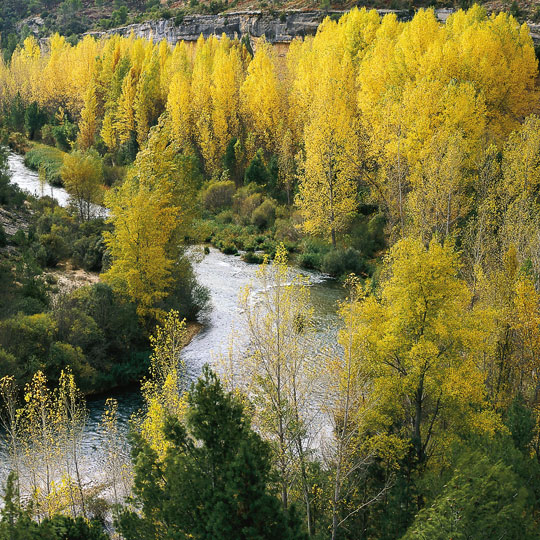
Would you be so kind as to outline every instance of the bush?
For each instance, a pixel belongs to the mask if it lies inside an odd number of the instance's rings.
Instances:
[[[53,136],[55,140],[56,146],[60,149],[67,152],[71,150],[72,143],[76,140],[77,134],[77,126],[74,124],[66,120],[63,124],[57,126],[53,126],[52,130]]]
[[[234,182],[230,181],[218,181],[216,182],[212,182],[204,191],[202,197],[204,207],[209,211],[214,212],[231,206],[236,189]]]
[[[2,247],[6,246],[7,242],[7,236],[3,226],[0,223],[0,247]]]
[[[39,263],[43,266],[54,267],[63,259],[68,255],[68,252],[66,244],[63,238],[57,234],[53,233],[50,233],[39,236],[39,241],[40,247],[37,258]]]
[[[262,150],[259,149],[251,161],[246,169],[244,177],[244,182],[246,185],[252,182],[259,185],[265,185],[271,183],[271,176],[265,164]]]
[[[23,134],[18,132],[13,132],[15,133],[10,133],[8,140],[9,147],[15,151],[19,153],[24,153],[28,147],[26,139]]]
[[[264,202],[253,211],[251,219],[252,223],[260,229],[262,230],[271,226],[275,220],[276,206],[274,202],[268,199],[267,198]]]
[[[41,140],[46,144],[51,146],[55,144],[53,133],[51,124],[47,124],[42,127],[41,132]]]
[[[12,242],[16,245],[20,247],[26,245],[27,241],[27,237],[24,231],[25,230],[20,229],[16,231],[16,232],[12,237]]]
[[[322,266],[323,257],[330,251],[330,246],[320,240],[308,238],[303,241],[301,256],[300,254],[298,261],[301,266],[308,269],[313,269],[320,270]]]
[[[223,224],[229,224],[233,223],[234,219],[234,215],[232,211],[230,210],[224,210],[223,212],[219,213],[216,217],[216,221]]]
[[[327,253],[322,260],[321,270],[329,275],[337,277],[348,274],[353,273],[357,275],[362,275],[368,273],[369,269],[360,252],[352,248],[343,249],[341,248],[337,248]]]
[[[254,264],[262,264],[264,260],[264,256],[255,253],[251,251],[248,251],[242,255],[242,260],[247,263]]]
[[[277,241],[284,242],[288,242],[292,243],[297,242],[300,238],[300,234],[298,228],[293,225],[289,219],[280,218],[275,221],[275,237]]]
[[[371,257],[384,248],[386,243],[384,230],[386,223],[385,216],[381,213],[375,213],[372,217],[360,215],[356,218],[352,226],[350,235],[352,247],[360,251],[366,257]]]
[[[9,207],[21,207],[23,204],[26,197],[23,191],[16,185],[10,182],[10,176],[8,171],[7,158],[7,153],[0,146],[0,204]]]
[[[259,192],[254,191],[256,188],[255,184],[251,184],[243,188],[239,189],[233,198],[233,208],[245,224],[250,223],[253,211],[262,204],[263,198]]]
[[[228,244],[224,244],[221,250],[224,254],[231,255],[235,255],[239,252],[235,245],[231,243],[226,243]]]
[[[78,266],[83,268],[88,271],[101,271],[103,263],[103,257],[106,247],[104,242],[101,236],[92,236],[88,237],[83,237],[77,240],[73,245],[73,253],[72,251],[73,262]]]

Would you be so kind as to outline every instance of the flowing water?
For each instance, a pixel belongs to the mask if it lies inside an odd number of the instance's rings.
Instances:
[[[9,168],[11,173],[11,181],[16,184],[25,191],[37,197],[44,196],[50,196],[56,199],[61,206],[68,206],[69,195],[65,189],[52,186],[46,183],[42,185],[39,179],[39,175],[25,166],[23,156],[14,153],[10,153],[8,159]]]
[[[229,347],[231,333],[234,329],[234,345],[238,350],[247,346],[245,333],[241,333],[242,323],[242,315],[239,299],[239,291],[250,283],[256,296],[262,289],[256,275],[258,266],[245,263],[238,256],[225,255],[211,247],[209,254],[204,255],[201,249],[194,248],[192,252],[193,265],[199,283],[208,289],[210,296],[210,306],[201,319],[203,326],[200,332],[181,353],[190,379],[196,379],[205,363],[215,365],[220,354],[226,354]],[[305,272],[298,270],[308,278],[318,330],[322,340],[329,344],[335,343],[338,320],[336,314],[336,302],[343,298],[343,288],[334,281],[319,273]],[[90,477],[101,476],[104,457],[101,452],[103,435],[99,430],[99,424],[104,407],[105,398],[89,400],[89,416],[82,445],[87,473]],[[11,153],[9,159],[12,181],[27,191],[38,196],[42,194],[41,187],[38,175],[26,168],[21,157]],[[129,419],[140,407],[142,403],[140,393],[136,390],[117,392],[112,396],[118,400],[118,413],[121,431],[127,432]],[[69,195],[63,189],[46,187],[45,194],[51,189],[54,196],[63,207],[68,204]]]

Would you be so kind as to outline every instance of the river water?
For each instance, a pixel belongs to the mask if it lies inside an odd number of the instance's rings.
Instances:
[[[233,330],[235,349],[241,349],[247,346],[245,333],[241,332],[242,314],[239,302],[239,291],[247,285],[251,285],[255,295],[263,289],[256,276],[258,266],[245,263],[238,256],[225,255],[212,247],[206,256],[200,248],[193,248],[192,259],[198,282],[210,291],[210,306],[202,318],[203,328],[183,351],[182,356],[189,378],[193,380],[199,375],[204,364],[216,365],[220,354],[227,354]],[[343,298],[343,288],[334,281],[321,274],[297,270],[308,278],[318,331],[323,341],[329,344],[335,343],[338,322],[336,312],[337,302]],[[93,399],[88,402],[89,416],[82,444],[86,469],[89,476],[101,476],[104,457],[101,452],[103,436],[98,429],[106,398]],[[25,167],[22,157],[11,153],[8,160],[13,182],[36,196],[42,196],[42,188],[37,174]],[[142,403],[140,394],[136,389],[113,394],[118,401],[118,412],[120,427],[123,433],[127,432],[131,415],[139,409]],[[69,195],[64,189],[46,186],[43,191],[47,196],[51,194],[63,206],[68,205]]]

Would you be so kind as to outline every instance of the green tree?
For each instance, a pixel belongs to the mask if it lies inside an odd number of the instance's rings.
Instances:
[[[446,540],[450,538],[457,540],[489,540],[497,538],[527,540],[537,538],[528,499],[527,491],[518,477],[510,467],[499,461],[494,462],[480,452],[473,452],[464,457],[458,464],[451,479],[430,506],[420,512],[402,540]]]
[[[166,424],[165,433],[170,442],[164,462],[160,462],[155,452],[140,437],[136,437],[133,455],[135,463],[134,500],[139,512],[125,509],[118,519],[119,530],[127,540],[182,538],[225,540],[299,539],[304,538],[293,515],[288,516],[282,511],[278,500],[268,492],[270,468],[269,447],[252,429],[239,399],[231,393],[226,393],[217,377],[206,366],[202,375],[188,396],[188,408],[185,426],[171,417]]]

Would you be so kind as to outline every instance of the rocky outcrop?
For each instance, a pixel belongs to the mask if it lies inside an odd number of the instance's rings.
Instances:
[[[245,11],[211,15],[186,15],[177,25],[173,19],[165,20],[155,20],[114,29],[103,32],[92,32],[88,34],[99,37],[115,34],[126,36],[133,34],[138,37],[147,38],[151,37],[156,41],[166,40],[172,44],[182,41],[196,41],[201,34],[206,38],[212,35],[220,35],[224,34],[231,38],[247,36],[251,38],[258,38],[264,36],[270,43],[288,43],[297,37],[304,37],[308,35],[314,35],[319,25],[327,15],[339,16],[344,12],[300,11],[290,11],[286,13],[276,14],[265,13],[256,11]],[[408,12],[397,12],[401,17],[408,16]]]
[[[326,16],[340,17],[345,11],[291,11],[276,13],[257,11],[242,11],[210,15],[185,15],[182,20],[165,19],[153,20],[100,32],[96,31],[87,33],[98,38],[117,34],[127,37],[132,34],[138,37],[159,41],[166,40],[173,45],[181,41],[196,41],[201,34],[205,39],[212,35],[226,35],[231,39],[244,37],[257,38],[264,36],[272,44],[286,44],[297,38],[315,34],[319,25]],[[40,17],[31,17],[24,22],[31,32],[38,36],[44,23]],[[395,13],[400,20],[409,20],[414,12],[406,10],[390,10],[380,9],[379,14]],[[434,10],[438,20],[444,22],[453,13],[453,9],[442,8]],[[536,42],[540,41],[540,25],[529,23],[532,38]],[[41,39],[42,46],[47,47],[47,39]]]
[[[338,17],[344,13],[340,11],[325,12],[321,11],[291,11],[274,14],[268,12],[254,11],[239,11],[214,15],[187,15],[180,21],[176,22],[172,19],[153,20],[138,24],[133,24],[102,32],[92,32],[88,34],[100,37],[115,34],[126,36],[133,34],[138,37],[152,38],[156,41],[166,40],[172,44],[182,41],[196,41],[202,33],[205,39],[212,35],[227,35],[230,39],[243,37],[256,38],[264,36],[272,44],[289,43],[296,38],[315,34],[319,25],[327,15]],[[380,14],[395,13],[400,20],[408,20],[413,13],[406,10],[378,10]],[[444,23],[454,10],[442,8],[434,10],[438,20]],[[540,40],[540,25],[529,24],[534,41]]]

